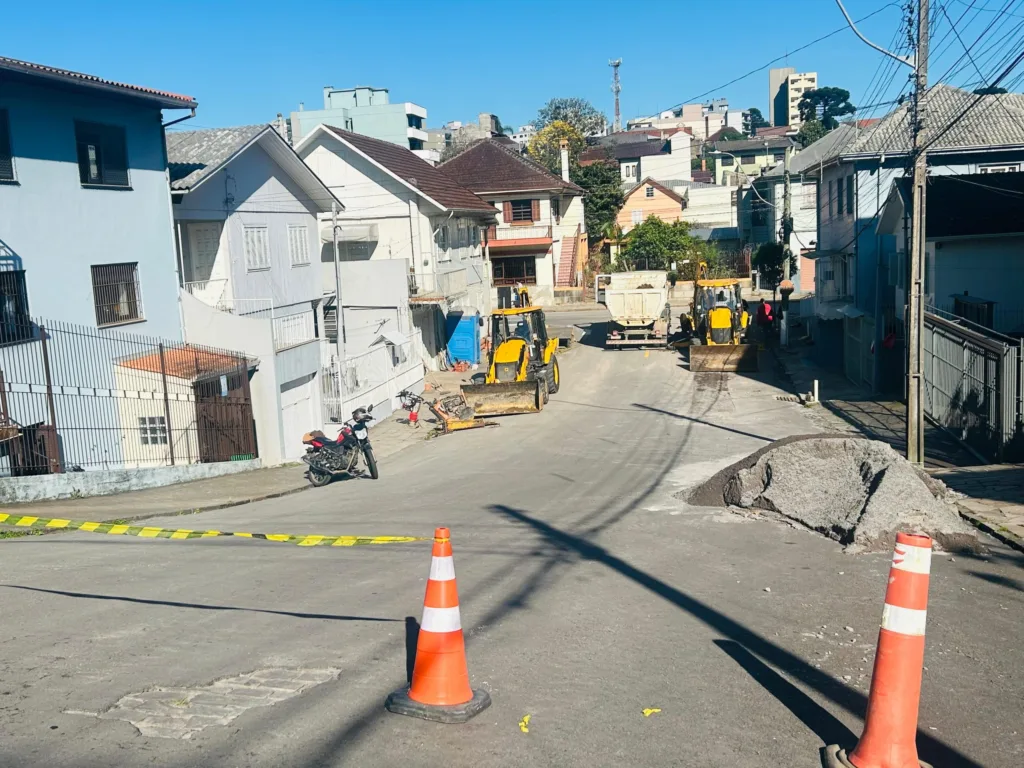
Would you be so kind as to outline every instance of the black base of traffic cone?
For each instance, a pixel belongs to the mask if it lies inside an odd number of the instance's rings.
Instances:
[[[390,694],[387,699],[385,705],[387,710],[394,713],[416,717],[432,721],[451,724],[464,723],[491,705],[491,699],[489,693],[484,690],[472,690],[473,696],[471,700],[462,704],[449,706],[435,705],[428,705],[411,699],[408,695],[409,687],[407,686]]]
[[[825,747],[822,751],[822,761],[824,768],[856,768],[848,759],[847,753],[837,745],[832,745]],[[919,761],[921,768],[932,768],[931,764]]]

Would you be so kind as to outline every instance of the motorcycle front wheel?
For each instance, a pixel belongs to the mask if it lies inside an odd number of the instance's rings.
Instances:
[[[326,485],[330,482],[332,478],[331,474],[322,472],[311,467],[308,472],[308,477],[310,482],[313,487],[321,487]]]
[[[366,465],[370,478],[375,480],[379,478],[379,472],[375,456],[372,449],[367,446],[364,450],[364,457]]]

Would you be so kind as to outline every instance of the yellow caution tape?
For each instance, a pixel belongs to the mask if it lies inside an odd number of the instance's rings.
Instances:
[[[217,537],[236,537],[296,544],[300,546],[348,546],[403,543],[421,541],[433,541],[433,537],[389,536],[339,536],[272,534],[208,530],[170,529],[114,523],[93,522],[54,518],[44,518],[0,513],[0,524],[46,530],[73,530],[114,535],[135,536],[143,538],[161,538],[178,540]]]

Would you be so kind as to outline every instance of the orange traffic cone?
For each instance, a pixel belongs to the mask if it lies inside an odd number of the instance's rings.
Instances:
[[[471,689],[462,631],[449,528],[437,528],[435,532],[430,572],[427,584],[411,686],[391,693],[385,704],[388,711],[446,723],[464,723],[491,704],[488,691]]]
[[[917,758],[916,736],[924,657],[926,620],[932,540],[929,536],[898,533],[881,622],[864,731],[854,751],[848,757],[836,744],[826,748],[826,768],[931,768]]]

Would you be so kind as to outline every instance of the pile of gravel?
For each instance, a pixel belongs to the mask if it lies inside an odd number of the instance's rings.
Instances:
[[[687,501],[694,506],[727,506],[763,510],[833,538],[852,551],[874,551],[891,549],[896,531],[924,533],[932,537],[938,546],[948,551],[983,551],[976,530],[961,520],[954,506],[946,501],[946,486],[914,467],[885,443],[846,436],[812,435],[779,440],[723,470],[692,491]]]

